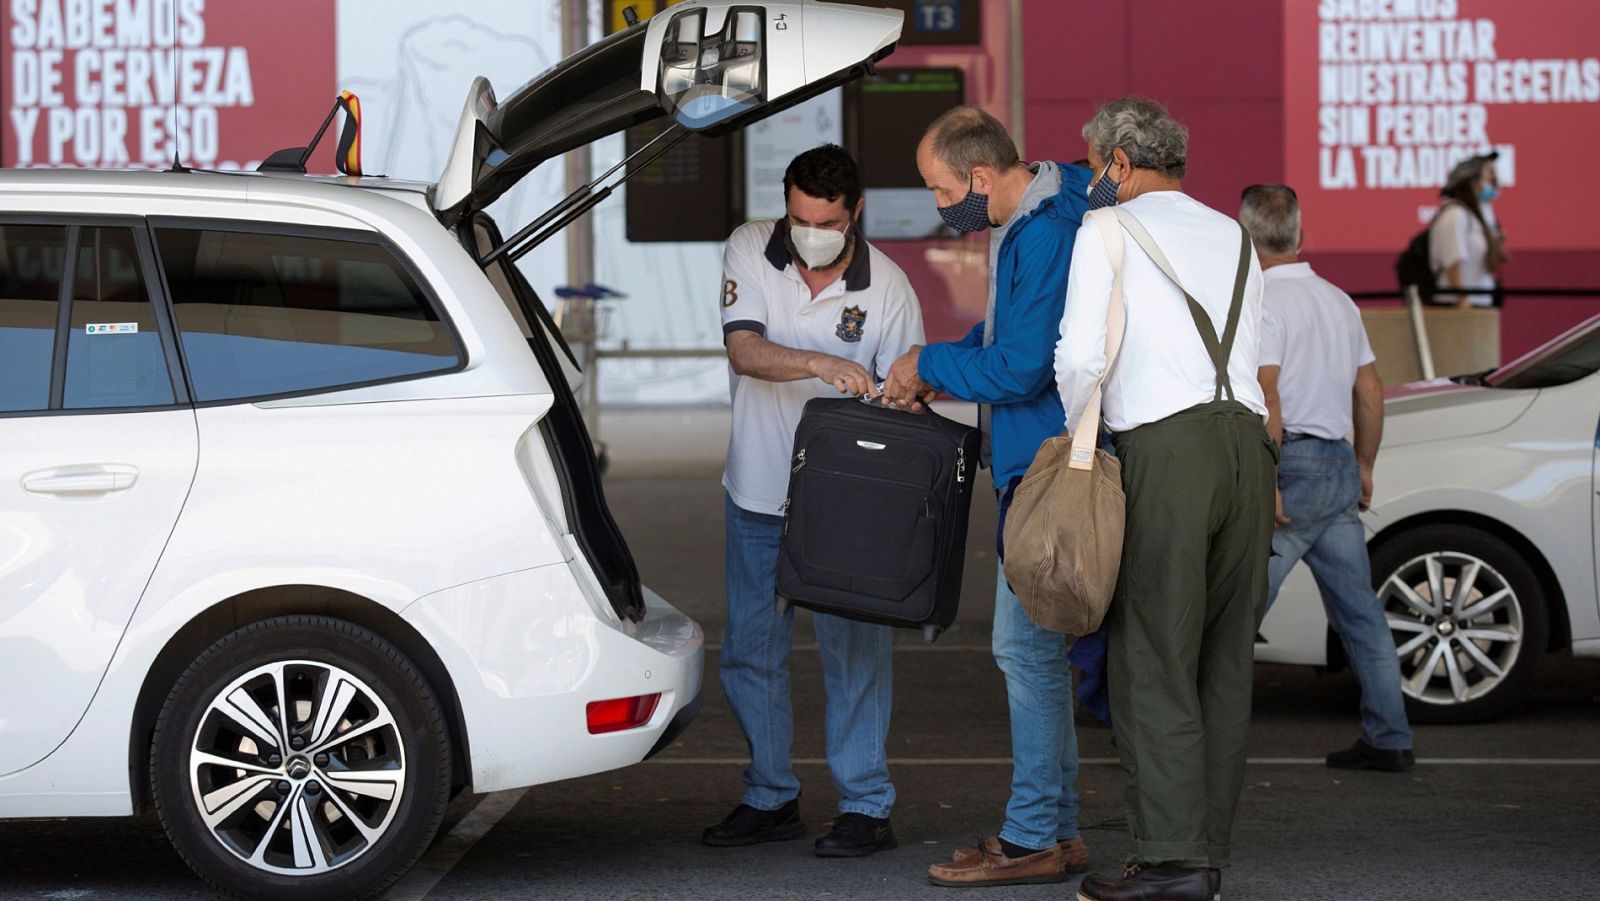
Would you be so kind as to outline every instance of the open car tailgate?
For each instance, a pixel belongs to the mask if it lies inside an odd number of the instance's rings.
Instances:
[[[474,80],[445,167],[429,198],[435,210],[449,223],[486,207],[544,161],[618,131],[665,115],[687,130],[717,134],[741,128],[866,73],[873,63],[892,51],[902,29],[902,12],[814,0],[754,3],[731,0],[688,0],[588,47],[546,71],[499,103],[486,78]]]

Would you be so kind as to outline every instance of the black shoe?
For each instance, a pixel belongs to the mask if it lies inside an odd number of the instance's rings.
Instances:
[[[1222,901],[1222,874],[1219,868],[1209,868],[1204,871],[1207,875],[1212,901]],[[1143,863],[1125,865],[1122,874],[1124,879],[1130,878],[1151,865]]]
[[[772,811],[763,811],[741,803],[720,824],[706,828],[702,837],[703,844],[716,847],[735,847],[800,838],[806,830],[799,814],[798,800],[793,800]]]
[[[1220,890],[1220,874],[1214,870],[1161,865],[1140,868],[1135,872],[1117,880],[1096,875],[1086,876],[1077,892],[1078,901],[1211,901]]]
[[[1329,768],[1378,770],[1389,772],[1406,772],[1415,765],[1415,757],[1412,750],[1382,750],[1374,748],[1360,738],[1350,749],[1331,753],[1326,757],[1326,764]]]
[[[830,830],[815,842],[816,856],[831,858],[864,857],[880,850],[887,850],[896,848],[897,844],[889,818],[878,819],[857,813],[843,813],[835,819]]]

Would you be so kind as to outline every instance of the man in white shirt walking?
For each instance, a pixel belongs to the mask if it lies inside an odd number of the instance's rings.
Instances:
[[[1126,527],[1117,593],[1108,614],[1110,698],[1117,747],[1129,779],[1126,795],[1131,849],[1122,878],[1085,877],[1077,896],[1086,901],[1210,901],[1220,890],[1220,868],[1230,865],[1230,832],[1243,781],[1253,678],[1253,641],[1265,595],[1271,535],[1276,448],[1263,426],[1266,404],[1256,379],[1261,277],[1248,237],[1234,221],[1183,194],[1188,134],[1158,102],[1127,97],[1101,107],[1083,130],[1096,179],[1090,189],[1090,207],[1117,205],[1131,215],[1122,270],[1127,325],[1120,353],[1108,372],[1105,343],[1113,269],[1098,228],[1082,229],[1073,252],[1055,367],[1068,428],[1076,425],[1104,373],[1103,419],[1114,438],[1126,499]]]
[[[1413,766],[1412,735],[1405,712],[1397,653],[1381,605],[1372,587],[1366,537],[1358,514],[1371,504],[1373,468],[1383,429],[1383,389],[1359,312],[1347,294],[1318,276],[1297,256],[1301,245],[1301,217],[1295,192],[1283,185],[1258,185],[1245,189],[1239,214],[1257,246],[1265,278],[1259,378],[1269,409],[1268,429],[1283,447],[1279,475],[1279,509],[1269,574],[1269,607],[1294,564],[1304,559],[1316,578],[1330,623],[1338,634],[1362,692],[1362,735],[1352,748],[1327,755],[1329,767],[1403,772]],[[1353,432],[1354,447],[1344,439]]]

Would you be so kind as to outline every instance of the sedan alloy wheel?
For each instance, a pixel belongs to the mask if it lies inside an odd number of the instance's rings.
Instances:
[[[1506,579],[1483,559],[1461,552],[1436,552],[1410,560],[1384,583],[1379,593],[1399,655],[1405,694],[1420,701],[1437,704],[1465,703],[1494,692],[1515,666],[1523,646],[1523,618],[1520,600]]]
[[[1549,639],[1549,602],[1527,551],[1512,546],[1505,538],[1466,524],[1424,524],[1384,538],[1372,550],[1371,561],[1376,593],[1394,643],[1409,719],[1419,723],[1463,723],[1490,720],[1507,713],[1525,697]]]

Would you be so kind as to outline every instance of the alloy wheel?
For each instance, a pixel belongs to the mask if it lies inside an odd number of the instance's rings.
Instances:
[[[1461,552],[1434,552],[1411,559],[1394,572],[1378,591],[1400,660],[1403,692],[1421,702],[1439,705],[1463,704],[1493,692],[1511,673],[1523,648],[1524,630],[1522,603],[1506,578],[1481,558]]]
[[[406,792],[406,763],[396,721],[388,706],[364,680],[337,666],[312,660],[289,660],[262,665],[239,677],[214,696],[199,719],[187,759],[190,783],[198,815],[215,840],[248,865],[275,874],[309,876],[336,870],[370,851],[387,831]]]

